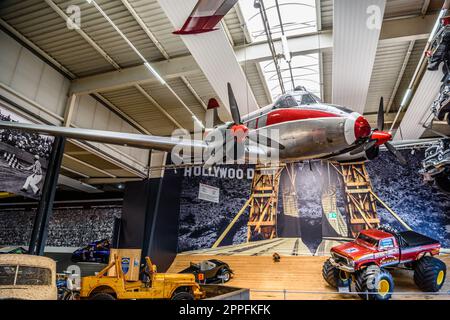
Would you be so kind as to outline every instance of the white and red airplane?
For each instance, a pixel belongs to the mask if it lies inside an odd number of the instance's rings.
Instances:
[[[383,100],[381,98],[378,116],[378,129],[372,129],[367,121],[361,114],[340,106],[322,103],[318,97],[301,87],[294,91],[281,96],[273,103],[241,118],[237,104],[230,84],[228,84],[229,105],[233,121],[217,125],[213,128],[207,130],[206,138],[202,140],[181,139],[177,136],[168,137],[78,128],[74,128],[0,121],[0,129],[14,129],[75,139],[159,150],[170,152],[175,148],[195,151],[212,156],[203,158],[204,165],[211,165],[221,163],[222,157],[217,157],[215,153],[226,145],[222,142],[213,141],[207,137],[230,132],[234,139],[233,150],[240,144],[244,152],[237,157],[255,159],[261,163],[265,163],[272,153],[276,152],[281,162],[299,160],[326,159],[340,161],[346,161],[359,159],[372,160],[379,154],[379,146],[384,145],[404,165],[406,161],[390,142],[393,136],[388,132],[382,131],[384,126]],[[218,104],[211,101],[207,113],[207,117],[217,113],[216,108]],[[276,130],[278,134],[277,142],[267,138],[267,130]]]

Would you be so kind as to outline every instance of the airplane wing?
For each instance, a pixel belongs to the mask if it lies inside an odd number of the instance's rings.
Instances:
[[[173,32],[175,34],[194,34],[207,32],[215,30],[215,27],[226,14],[239,0],[199,0],[198,2],[180,30]]]
[[[206,143],[202,141],[181,139],[170,137],[153,136],[149,135],[107,131],[89,129],[62,127],[47,125],[28,124],[22,123],[4,121],[0,121],[0,129],[10,129],[49,135],[56,136],[61,136],[74,139],[111,144],[128,146],[147,149],[153,149],[170,152],[174,146],[199,148],[202,149],[207,147]]]

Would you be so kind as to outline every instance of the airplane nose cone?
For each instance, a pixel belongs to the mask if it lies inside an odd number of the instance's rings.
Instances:
[[[365,138],[369,136],[371,132],[371,128],[368,122],[363,116],[359,116],[356,120],[354,126],[354,131],[355,137],[356,139]]]

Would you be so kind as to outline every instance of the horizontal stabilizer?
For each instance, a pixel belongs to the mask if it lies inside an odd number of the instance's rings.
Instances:
[[[182,34],[182,35],[203,33],[215,30],[215,27],[220,21],[228,12],[239,0],[199,0],[198,2],[180,30],[173,32],[175,34]]]

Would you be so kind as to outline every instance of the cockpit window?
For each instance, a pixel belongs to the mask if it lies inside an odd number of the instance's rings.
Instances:
[[[302,94],[301,104],[314,104],[318,102],[313,98],[313,96],[311,94],[304,94],[303,96]]]
[[[292,96],[288,94],[282,96],[278,99],[277,100],[274,105],[274,108],[289,108],[298,106],[298,104],[295,98]]]
[[[320,98],[314,94],[311,94],[311,96],[317,101],[315,102],[321,103],[322,102],[321,98]]]

